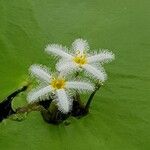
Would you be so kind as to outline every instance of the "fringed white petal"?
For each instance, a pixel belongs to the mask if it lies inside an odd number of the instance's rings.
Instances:
[[[72,47],[74,51],[80,51],[81,53],[85,52],[89,50],[89,46],[87,41],[82,39],[77,39],[72,43]]]
[[[72,56],[66,52],[68,51],[66,47],[61,46],[63,45],[54,44],[50,44],[52,45],[48,45],[45,49],[46,52],[50,54],[55,54],[53,55],[59,56],[66,59],[72,59],[73,56]]]
[[[47,97],[52,90],[53,89],[49,86],[45,86],[47,87],[44,87],[40,88],[42,87],[34,89],[30,92],[29,93],[27,97],[27,101],[30,103],[40,100],[40,98],[43,98],[44,101],[44,97]]]
[[[66,88],[71,89],[73,89],[81,91],[94,91],[94,85],[90,83],[81,81],[68,81],[66,84]]]
[[[100,53],[89,57],[87,59],[88,63],[92,63],[99,62],[104,63],[112,61],[115,57],[115,56],[112,52],[106,51],[104,51]]]
[[[49,72],[48,68],[47,68],[43,66],[34,64],[35,65],[31,65],[30,69],[29,67],[29,72],[33,75],[37,77],[39,79],[45,82],[49,83],[51,78],[50,72]]]
[[[68,95],[67,95],[65,90],[62,89],[56,90],[56,94],[57,100],[56,99],[58,107],[60,111],[61,111],[65,114],[69,112],[71,108],[72,102],[69,98]]]
[[[60,60],[56,65],[56,69],[62,74],[66,75],[67,74],[75,71],[78,70],[79,67],[73,62],[72,61]]]
[[[94,66],[87,64],[88,65],[84,65],[83,68],[85,69],[88,74],[90,74],[91,77],[91,74],[93,78],[97,78],[97,79],[102,81],[103,82],[106,80],[107,76],[103,69],[99,68],[101,67],[97,68]]]

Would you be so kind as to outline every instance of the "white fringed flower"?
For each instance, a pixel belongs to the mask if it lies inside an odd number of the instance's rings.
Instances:
[[[89,47],[89,46],[86,40],[80,39],[76,39],[72,44],[72,48],[74,51],[74,53],[73,54],[69,53],[68,52],[67,48],[57,44],[48,45],[45,50],[46,52],[51,53],[62,58],[57,64],[56,66],[58,71],[65,73],[69,73],[73,71],[79,71],[83,70],[87,72],[86,73],[95,78],[103,82],[106,80],[107,76],[102,66],[96,67],[95,67],[97,63],[101,63],[102,64],[113,60],[114,59],[114,55],[113,53],[106,50],[102,50],[100,53],[91,55],[91,54],[88,53]]]
[[[45,97],[49,96],[52,92],[55,94],[56,100],[59,110],[63,112],[64,113],[68,113],[70,110],[72,105],[72,101],[70,96],[69,95],[69,91],[71,90],[88,91],[92,91],[94,90],[94,86],[91,84],[86,82],[80,81],[68,81],[62,76],[61,75],[57,76],[52,76],[48,70],[48,69],[40,65],[32,65],[29,70],[31,74],[37,78],[41,80],[42,85],[35,89],[31,91],[28,95],[27,99],[29,103],[36,102],[34,101],[39,101],[40,99],[44,100]]]

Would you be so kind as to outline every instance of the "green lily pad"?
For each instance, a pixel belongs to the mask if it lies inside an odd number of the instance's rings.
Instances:
[[[105,65],[109,78],[105,84],[95,96],[89,115],[79,119],[72,117],[65,122],[59,125],[51,125],[44,122],[39,112],[33,112],[27,115],[23,121],[18,122],[11,119],[7,119],[0,123],[0,150],[15,150],[19,149],[28,150],[47,150],[51,149],[60,150],[114,150],[150,150],[150,92],[149,87],[150,75],[150,65],[149,61],[150,51],[150,20],[149,16],[150,12],[150,1],[146,0],[140,1],[131,0],[117,1],[111,0],[107,1],[99,0],[92,1],[88,0],[63,0],[59,1],[55,0],[34,1],[30,0],[16,0],[12,1],[0,0],[0,100],[2,100],[8,95],[22,85],[28,80],[28,69],[30,65],[34,63],[43,64],[52,67],[56,60],[44,53],[44,47],[49,43],[60,43],[69,47],[74,39],[81,37],[87,39],[92,49],[104,48],[112,50],[116,55],[116,60],[110,64]],[[19,95],[13,102],[15,108],[16,108],[26,103],[26,99],[25,95]]]

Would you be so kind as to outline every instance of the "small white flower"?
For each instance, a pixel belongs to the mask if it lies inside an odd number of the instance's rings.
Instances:
[[[44,98],[48,96],[52,93],[54,93],[56,97],[56,100],[59,110],[63,112],[64,113],[68,113],[70,110],[72,105],[72,101],[70,96],[69,95],[69,91],[71,90],[88,91],[92,91],[94,90],[94,86],[91,84],[86,82],[80,81],[68,81],[61,75],[55,76],[51,75],[47,68],[40,65],[32,65],[29,70],[31,74],[40,79],[42,86],[40,86],[29,93],[27,99],[29,103],[36,102],[34,101],[39,101],[40,99],[44,100]]]
[[[100,53],[91,55],[91,54],[88,53],[89,47],[89,46],[86,40],[80,39],[76,39],[72,44],[72,48],[74,51],[74,53],[73,54],[69,53],[68,52],[67,48],[57,44],[48,45],[45,50],[46,52],[51,53],[52,53],[57,56],[60,56],[62,59],[58,62],[56,66],[58,71],[65,73],[69,73],[73,71],[79,71],[83,70],[87,72],[87,74],[91,75],[93,77],[102,81],[103,82],[106,80],[107,76],[102,66],[96,67],[97,63],[101,63],[102,64],[110,61],[114,59],[114,55],[113,53],[106,50],[102,50]]]

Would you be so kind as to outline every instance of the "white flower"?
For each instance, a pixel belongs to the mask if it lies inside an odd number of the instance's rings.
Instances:
[[[67,81],[64,77],[60,75],[56,76],[51,75],[47,68],[44,67],[40,65],[32,65],[29,70],[31,74],[38,78],[42,84],[42,85],[35,89],[31,91],[28,95],[27,99],[29,103],[33,102],[38,101],[41,99],[44,100],[44,98],[48,96],[52,93],[54,93],[56,98],[56,100],[59,110],[63,112],[64,113],[66,113],[70,111],[72,103],[71,97],[69,95],[69,91],[71,90],[88,91],[92,91],[94,90],[94,86],[91,84],[86,82],[80,81]]]
[[[95,78],[102,81],[103,82],[106,80],[107,76],[102,66],[100,64],[98,68],[97,65],[97,63],[101,63],[102,64],[110,61],[114,59],[114,55],[113,53],[106,50],[102,50],[100,53],[91,55],[91,54],[88,53],[89,49],[89,46],[86,40],[80,39],[76,39],[72,44],[72,48],[74,52],[72,55],[72,53],[68,53],[68,49],[67,48],[57,44],[52,44],[47,46],[45,50],[45,51],[49,53],[53,53],[54,55],[59,56],[62,58],[57,64],[57,70],[64,73],[69,73],[73,71],[79,71],[83,70],[90,75]]]

